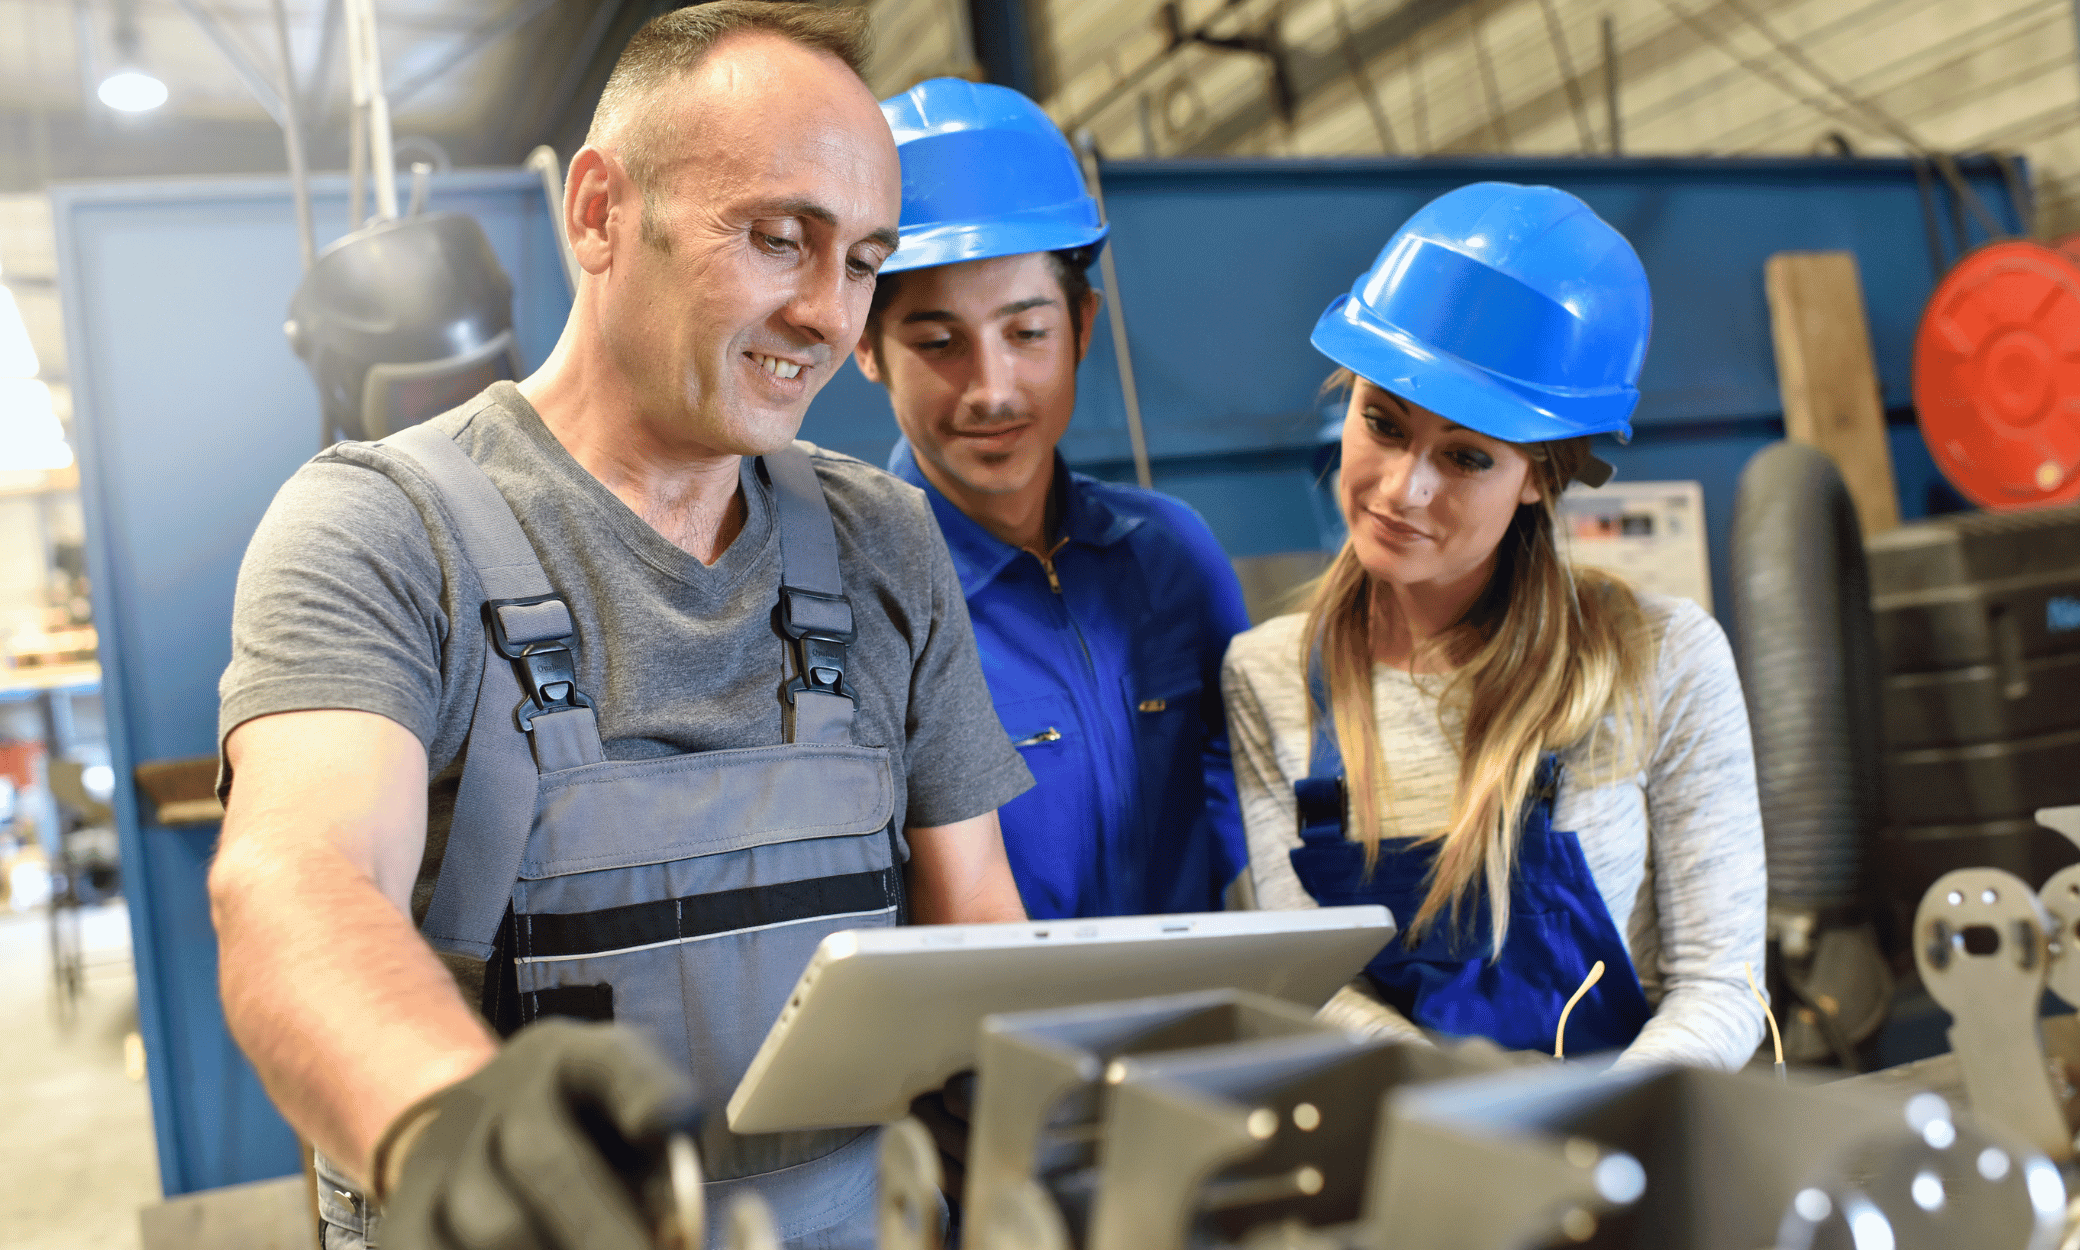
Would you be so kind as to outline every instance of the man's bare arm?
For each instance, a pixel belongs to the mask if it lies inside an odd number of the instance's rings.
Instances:
[[[997,813],[993,810],[981,816],[944,826],[906,829],[911,854],[907,876],[914,923],[935,924],[1019,921],[1027,918],[1005,855]]]
[[[238,726],[225,743],[235,780],[208,885],[220,948],[221,987],[228,1023],[274,1101],[298,1131],[358,1179],[366,1181],[370,1151],[389,1122],[418,1099],[470,1075],[493,1057],[498,1046],[410,921],[409,900],[425,842],[427,768],[424,748],[413,734],[388,718],[358,711],[322,710],[266,716]]]

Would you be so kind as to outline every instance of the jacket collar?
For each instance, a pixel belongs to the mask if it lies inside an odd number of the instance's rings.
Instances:
[[[906,439],[899,437],[890,453],[888,472],[924,491],[943,533],[965,597],[972,597],[994,579],[1021,553],[1019,549],[998,539],[947,499],[923,474]],[[1058,450],[1054,454],[1053,488],[1060,525],[1056,539],[1067,539],[1070,543],[1103,548],[1115,543],[1139,526],[1143,518],[1117,513],[1102,496],[1094,480],[1072,473]]]

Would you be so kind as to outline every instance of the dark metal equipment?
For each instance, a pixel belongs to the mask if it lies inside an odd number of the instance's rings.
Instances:
[[[458,405],[494,381],[519,377],[520,367],[513,333],[511,284],[476,220],[459,213],[433,213],[379,222],[342,238],[321,254],[292,299],[286,333],[319,384],[326,438],[377,439]]]
[[[2080,588],[2080,507],[2019,512],[1958,514],[1910,524],[1876,537],[1868,545],[1876,635],[1883,668],[1884,785],[1891,818],[1882,846],[1895,908],[1906,913],[1938,876],[1955,869],[1986,866],[2037,882],[2080,857],[2072,844],[2033,820],[2036,809],[2080,802]]]

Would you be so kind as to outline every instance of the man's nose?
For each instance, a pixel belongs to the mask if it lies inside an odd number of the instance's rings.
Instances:
[[[972,367],[963,401],[970,409],[978,413],[989,413],[1012,406],[1017,396],[1016,363],[1008,346],[990,336],[980,336],[971,358]]]
[[[822,344],[849,344],[857,338],[855,302],[863,311],[865,300],[854,301],[844,257],[824,260],[807,268],[785,310],[785,317],[789,324]]]

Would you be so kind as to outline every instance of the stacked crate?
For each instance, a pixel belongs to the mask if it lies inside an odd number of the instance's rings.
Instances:
[[[1910,913],[1929,884],[1952,867],[1999,866],[2035,884],[2080,856],[2080,850],[2031,819],[2037,808],[2080,802],[2080,507],[2020,512],[1959,514],[1912,524],[1878,535],[1867,543],[1878,645],[1884,668],[1885,796],[1890,828],[1877,857],[1894,905]]]

